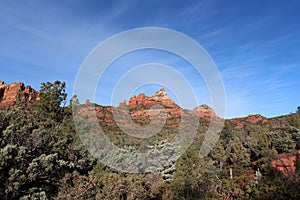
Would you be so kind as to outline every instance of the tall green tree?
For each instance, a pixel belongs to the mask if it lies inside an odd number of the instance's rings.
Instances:
[[[65,90],[66,90],[66,86],[65,82],[62,82],[57,80],[53,83],[49,82],[45,83],[42,83],[41,86],[38,96],[37,100],[34,105],[36,118],[37,117],[40,121],[48,120],[52,120],[55,122],[61,122],[63,118],[64,114],[64,107],[66,103],[67,94]]]
[[[64,177],[66,173],[77,173],[81,175],[85,174],[92,169],[95,161],[87,152],[79,141],[73,126],[69,109],[63,106],[66,98],[65,88],[65,84],[58,81],[52,83],[43,83],[40,91],[38,100],[32,105],[26,103],[26,101],[19,101],[16,105],[0,110],[0,199],[44,199],[51,198],[56,195],[59,185],[59,181]],[[23,100],[20,95],[19,100]]]

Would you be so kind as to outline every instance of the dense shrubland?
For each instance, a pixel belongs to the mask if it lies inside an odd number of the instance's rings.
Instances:
[[[234,124],[226,120],[225,125],[220,135],[220,139],[209,155],[204,158],[199,157],[200,146],[203,140],[207,124],[204,120],[200,119],[200,127],[193,143],[185,153],[169,168],[168,173],[161,173],[131,174],[114,171],[92,157],[81,142],[74,128],[71,109],[66,103],[65,83],[58,81],[52,83],[42,83],[39,93],[39,100],[32,104],[27,104],[20,94],[15,105],[10,107],[1,108],[0,113],[0,195],[1,199],[129,199],[222,199],[226,198],[231,199],[300,199],[300,157],[299,153],[300,145],[300,107],[292,114],[271,119],[268,123],[254,124],[247,124],[242,128],[238,129]],[[273,167],[271,161],[278,158],[278,154],[291,155],[297,155],[295,165],[296,169],[295,173],[285,174]],[[126,136],[115,135],[110,137],[112,141],[121,146],[125,146],[122,142]],[[157,135],[172,135],[175,130],[170,127],[166,127]],[[131,144],[140,145],[136,139],[132,139]]]

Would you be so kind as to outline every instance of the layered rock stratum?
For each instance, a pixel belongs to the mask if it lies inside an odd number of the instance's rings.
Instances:
[[[28,102],[32,102],[37,94],[37,92],[30,86],[24,86],[26,85],[22,82],[14,82],[10,84],[5,83],[4,81],[0,81],[0,107],[6,106],[10,106],[14,104],[16,102],[18,94],[21,96],[19,97],[23,99],[21,100],[25,100]]]

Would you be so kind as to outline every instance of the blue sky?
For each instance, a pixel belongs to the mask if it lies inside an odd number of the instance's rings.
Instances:
[[[285,114],[293,112],[300,103],[300,65],[300,1],[222,1],[216,0],[194,1],[60,1],[13,1],[3,0],[0,4],[0,78],[6,82],[22,81],[38,89],[41,82],[60,80],[67,82],[67,93],[71,96],[76,75],[82,62],[92,49],[102,41],[116,33],[130,29],[149,26],[169,28],[183,33],[194,39],[204,47],[216,64],[222,76],[226,92],[226,117],[236,117],[256,113],[269,117]],[[110,95],[116,81],[133,66],[149,62],[155,62],[172,65],[176,61],[174,67],[188,78],[196,91],[199,104],[205,103],[210,104],[210,98],[203,81],[191,70],[185,61],[177,61],[174,56],[161,52],[149,50],[133,54],[116,61],[106,73],[108,78],[101,80],[99,84],[106,84],[96,94],[97,102],[106,105],[110,103]],[[148,96],[161,86],[155,85],[149,85],[141,88],[134,93],[145,92]],[[175,99],[174,94],[169,95]]]

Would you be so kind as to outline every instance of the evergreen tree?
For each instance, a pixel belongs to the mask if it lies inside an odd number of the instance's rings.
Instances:
[[[55,122],[61,122],[64,116],[64,108],[66,101],[67,95],[65,91],[66,87],[66,86],[65,82],[61,82],[57,80],[53,83],[49,82],[45,83],[42,83],[41,86],[38,96],[37,100],[34,105],[35,111],[35,115],[38,119],[39,121],[52,120]]]

